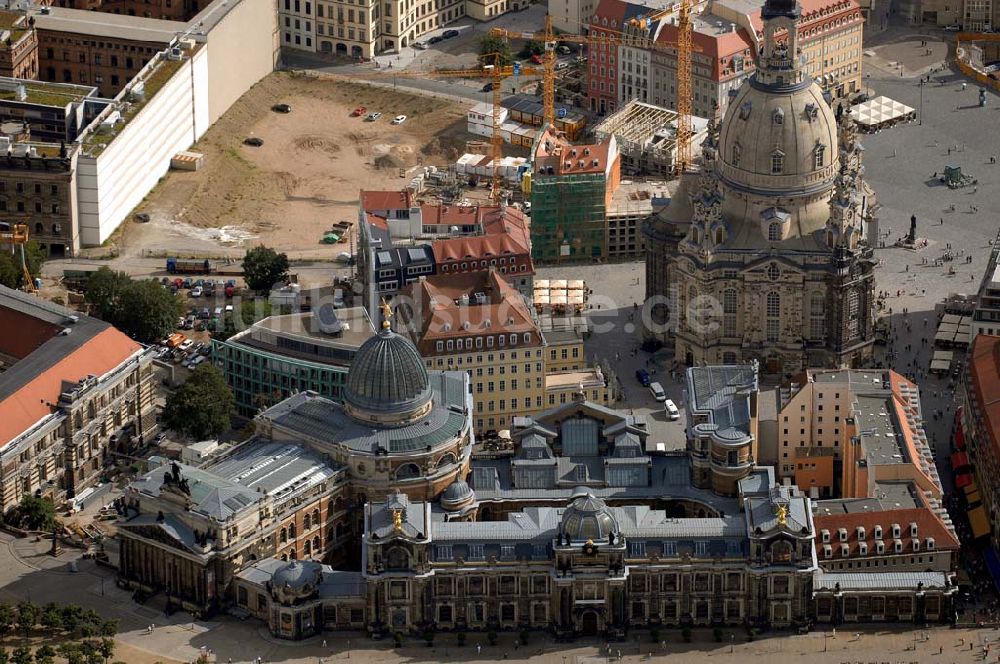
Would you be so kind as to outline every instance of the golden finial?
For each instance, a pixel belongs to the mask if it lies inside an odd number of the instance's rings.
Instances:
[[[788,510],[787,506],[782,504],[777,507],[776,517],[779,525],[785,526],[787,522]]]
[[[389,330],[391,326],[390,321],[393,315],[391,306],[383,296],[380,307],[383,316],[382,327],[385,330]]]
[[[392,516],[393,520],[393,526],[395,531],[402,531],[403,519],[402,510],[396,509],[398,510],[393,510]]]

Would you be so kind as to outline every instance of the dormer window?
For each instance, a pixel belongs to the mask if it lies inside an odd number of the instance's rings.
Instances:
[[[780,108],[775,108],[772,114],[772,120],[775,125],[782,125],[784,120],[784,111]]]
[[[814,168],[818,169],[822,168],[825,164],[825,146],[821,144],[817,144],[814,149]]]
[[[858,526],[856,530],[857,538],[857,539],[862,540],[866,539],[866,531],[864,527],[860,526]]]
[[[831,541],[830,531],[826,529],[822,529],[821,532],[822,542],[827,543]]]
[[[882,529],[881,525],[876,525],[874,528],[874,535],[875,539],[879,540],[882,539]]]
[[[839,540],[842,542],[846,542],[848,538],[848,532],[846,528],[839,528],[838,531]]]
[[[866,542],[862,541],[860,542],[859,543],[859,554],[865,557],[868,553],[868,546]]]
[[[741,120],[747,120],[751,114],[752,106],[752,102],[748,101],[745,101],[740,108],[739,116]]]
[[[771,173],[777,175],[782,174],[784,169],[784,153],[779,150],[775,150],[771,155]]]
[[[768,225],[768,241],[772,241],[772,242],[781,240],[781,224],[776,221],[772,222]]]
[[[916,522],[911,522],[910,525],[910,536],[915,539],[918,535],[918,526]]]

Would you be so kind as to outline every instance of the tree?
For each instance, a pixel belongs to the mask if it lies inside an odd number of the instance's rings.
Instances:
[[[39,608],[35,605],[27,602],[23,602],[18,605],[17,612],[17,621],[18,627],[24,634],[27,638],[38,621],[39,615]]]
[[[545,46],[543,42],[535,40],[531,40],[525,44],[520,53],[521,56],[527,58],[534,55],[541,55],[545,53]]]
[[[198,366],[183,385],[167,397],[161,420],[169,428],[187,435],[197,440],[204,440],[217,436],[231,427],[230,414],[233,407],[233,396],[220,371],[213,365],[205,363]]]
[[[496,55],[500,55],[500,64],[503,66],[509,65],[513,62],[513,58],[508,41],[504,38],[487,35],[481,38],[479,51],[481,63],[486,65],[495,64]]]
[[[71,633],[75,633],[83,618],[83,610],[79,605],[69,604],[62,607],[62,623],[64,629]]]
[[[0,639],[9,632],[11,627],[16,622],[16,614],[13,608],[7,604],[0,604]]]
[[[94,314],[104,320],[115,324],[112,319],[117,317],[125,291],[129,288],[132,282],[131,276],[124,272],[113,271],[106,267],[101,267],[88,278],[85,300],[91,307]]]
[[[24,275],[21,263],[20,248],[13,251],[0,251],[0,284],[12,288],[20,288],[24,286]],[[24,246],[26,266],[31,277],[37,277],[40,273],[42,263],[47,258],[47,254],[36,241],[30,241]]]
[[[287,255],[283,253],[279,253],[268,247],[261,245],[247,251],[243,262],[244,278],[249,288],[259,292],[269,291],[273,285],[282,280],[288,275],[289,263]]]
[[[153,280],[133,281],[124,292],[116,326],[133,338],[144,343],[153,343],[165,337],[174,330],[180,311],[178,300],[172,293]]]
[[[110,660],[114,653],[115,649],[115,641],[109,638],[103,638],[98,645],[98,649],[101,655],[104,659],[106,664]]]
[[[85,298],[96,316],[118,328],[123,332],[144,343],[151,343],[160,340],[173,330],[180,312],[180,306],[176,297],[154,280],[149,279],[136,281],[124,272],[118,272],[102,267],[89,278]],[[0,266],[0,277],[2,277],[2,266]]]
[[[34,655],[36,664],[54,664],[54,659],[56,652],[52,646],[45,644],[36,649]]]
[[[12,664],[32,664],[33,658],[31,650],[25,646],[18,646],[13,652],[11,658]]]
[[[56,603],[48,603],[43,608],[38,622],[44,627],[50,630],[59,630],[63,626],[62,616],[62,612]]]
[[[15,525],[24,529],[40,531],[51,531],[56,524],[54,505],[49,499],[26,494],[18,505],[9,512],[7,519]]]
[[[114,637],[118,630],[118,619],[109,619],[101,622],[99,632],[102,637]]]

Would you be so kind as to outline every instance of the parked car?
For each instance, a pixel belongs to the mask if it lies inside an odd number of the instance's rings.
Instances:
[[[662,386],[659,382],[651,382],[649,385],[649,389],[655,400],[659,402],[665,402],[667,399],[666,394]]]
[[[445,31],[441,34],[442,39],[450,39],[459,36],[459,31],[454,29],[450,29]]]
[[[672,400],[668,399],[664,402],[664,407],[666,415],[669,420],[674,421],[678,420],[680,416],[679,411],[677,407]]]
[[[234,310],[234,308],[232,304],[227,304],[226,306],[225,304],[224,312],[227,314],[231,314]]]
[[[205,320],[209,319],[211,316],[211,310],[207,307],[203,307],[199,314],[199,318]]]
[[[433,36],[435,37],[431,37],[428,41],[429,44],[435,44],[439,43],[443,41],[443,38],[440,36]]]
[[[398,115],[392,120],[391,124],[395,125],[399,125],[405,122],[408,116],[404,115]]]
[[[272,106],[272,111],[280,113],[286,113],[284,114],[290,113],[292,109],[290,105],[285,103],[280,103]]]
[[[411,44],[411,45],[414,49],[423,50],[427,48],[427,46],[424,42],[416,41]]]
[[[541,55],[539,54],[535,54],[531,55],[530,60],[533,64],[539,65],[543,64],[543,60]]]
[[[367,113],[367,108],[364,106],[359,106],[350,114],[354,117],[361,117]]]
[[[376,121],[382,116],[382,112],[374,112],[370,114],[369,114],[366,119],[368,121]]]
[[[244,144],[250,146],[255,147],[259,147],[263,145],[263,140],[258,137],[249,137],[243,140]]]
[[[484,92],[492,92],[494,88],[494,86],[493,82],[488,82],[482,87],[481,91]]]
[[[196,286],[190,290],[190,297],[201,297],[203,293],[203,290],[201,286]]]
[[[637,369],[635,373],[637,380],[644,386],[649,386],[652,381],[649,373],[644,369]]]
[[[191,278],[189,277],[188,277],[183,279],[182,283],[182,287],[186,289],[191,288],[193,283]]]
[[[191,339],[187,339],[177,347],[182,351],[186,351],[193,346],[195,342]]]

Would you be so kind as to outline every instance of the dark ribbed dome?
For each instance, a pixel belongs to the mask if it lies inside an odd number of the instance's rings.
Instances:
[[[574,494],[574,499],[570,506],[564,511],[562,519],[563,531],[573,542],[591,540],[606,540],[611,533],[618,531],[617,523],[612,513],[603,500],[595,496],[590,490],[576,490]]]
[[[346,403],[358,410],[377,413],[398,413],[416,409],[425,404],[432,397],[428,376],[422,359],[414,345],[407,339],[384,328],[380,333],[367,340],[357,352],[348,373],[344,395]]]

